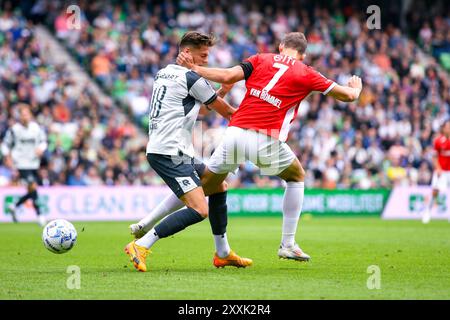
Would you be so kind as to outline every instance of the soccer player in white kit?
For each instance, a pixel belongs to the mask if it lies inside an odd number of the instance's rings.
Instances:
[[[27,193],[23,196],[14,204],[10,205],[8,209],[12,217],[14,222],[18,222],[16,215],[16,209],[29,199],[31,199],[35,210],[38,217],[39,223],[43,227],[46,223],[46,219],[41,213],[38,203],[38,193],[37,188],[39,181],[38,170],[40,166],[41,157],[47,148],[47,141],[45,131],[34,121],[32,121],[32,114],[28,105],[24,104],[18,105],[20,116],[20,121],[14,124],[6,133],[1,147],[2,153],[6,158],[6,162],[14,165],[19,172],[21,182],[27,186]]]
[[[180,65],[170,64],[158,72],[155,78],[149,117],[149,140],[146,151],[149,164],[166,183],[184,208],[174,213],[163,220],[139,239],[133,241],[126,246],[125,251],[136,269],[143,272],[147,271],[146,258],[150,248],[160,239],[170,236],[206,218],[210,210],[223,212],[221,216],[226,218],[226,201],[225,194],[226,188],[224,183],[219,183],[204,191],[200,177],[202,169],[195,163],[192,139],[192,130],[202,104],[216,111],[228,119],[235,110],[219,96],[207,81],[194,72]],[[191,53],[197,64],[207,64],[209,49],[214,43],[214,39],[210,36],[193,31],[185,34],[180,41],[180,50]],[[251,265],[251,260],[232,255],[229,259],[229,263],[237,263],[241,266]],[[218,198],[206,202],[205,192],[209,195],[216,194]],[[210,217],[211,227],[215,228],[215,220]]]

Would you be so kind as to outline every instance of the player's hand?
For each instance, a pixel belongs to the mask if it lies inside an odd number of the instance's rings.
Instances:
[[[221,86],[217,92],[217,93],[220,97],[224,98],[227,93],[231,90],[234,85],[234,83],[230,84],[221,84]]]
[[[348,86],[352,88],[360,89],[361,91],[362,87],[362,82],[361,78],[355,75],[354,75],[349,79],[348,84]]]
[[[227,93],[233,88],[234,84],[234,83],[230,84],[221,84],[221,91]]]
[[[38,148],[36,148],[35,151],[36,156],[39,158],[41,158],[43,155],[44,151],[42,149]]]
[[[435,172],[436,172],[437,177],[440,177],[442,173],[442,169],[440,168],[436,168]]]
[[[13,163],[12,158],[10,155],[6,155],[8,156],[5,156],[4,161],[6,167],[10,169],[14,168],[13,167]]]
[[[356,99],[358,99],[362,90],[362,82],[361,78],[355,75],[354,75],[349,79],[348,84],[349,87],[354,89],[356,95]]]
[[[191,55],[181,51],[177,57],[176,62],[177,64],[187,68],[189,69],[193,69],[194,65],[194,63],[193,59]]]

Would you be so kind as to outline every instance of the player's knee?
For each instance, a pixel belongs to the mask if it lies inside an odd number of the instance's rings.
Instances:
[[[293,175],[293,181],[297,182],[301,182],[304,181],[305,177],[305,171],[300,162],[297,158],[297,164],[295,167],[295,171]]]
[[[225,181],[224,181],[218,186],[217,190],[217,194],[218,193],[226,192],[228,189],[228,183]]]
[[[284,180],[287,182],[303,182],[305,178],[306,173],[302,166],[300,165],[293,170],[293,172]]]
[[[306,172],[302,166],[300,166],[298,176],[298,182],[304,181],[306,174]]]
[[[37,189],[36,184],[34,183],[32,183],[28,185],[28,192],[31,192],[29,193],[36,191]]]
[[[206,206],[204,207],[202,207],[198,210],[197,211],[202,217],[206,219],[208,216],[208,207]]]
[[[208,206],[206,202],[206,200],[204,203],[195,205],[190,207],[193,209],[199,214],[203,217],[201,218],[207,218],[208,216]]]

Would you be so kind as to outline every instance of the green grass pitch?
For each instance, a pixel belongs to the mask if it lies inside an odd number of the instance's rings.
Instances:
[[[78,242],[71,252],[61,255],[56,255],[46,250],[41,242],[41,228],[35,224],[0,224],[0,299],[450,299],[450,224],[446,221],[432,221],[428,226],[416,221],[384,221],[378,218],[309,218],[301,221],[297,238],[304,250],[312,256],[312,262],[302,263],[278,259],[276,254],[280,238],[281,217],[266,218],[230,217],[228,234],[231,245],[241,255],[253,258],[255,266],[245,269],[226,268],[218,270],[212,266],[213,242],[207,220],[171,238],[163,239],[157,243],[148,259],[149,270],[146,274],[135,271],[122,249],[131,239],[125,222],[78,222],[74,224],[78,231]],[[81,289],[71,289],[66,288],[68,276],[67,267],[71,265],[78,265],[81,271]],[[367,270],[370,265],[378,266],[381,272],[380,289],[368,289],[367,280],[371,275]]]

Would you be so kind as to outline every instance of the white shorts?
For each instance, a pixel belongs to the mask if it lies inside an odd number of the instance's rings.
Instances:
[[[450,189],[450,171],[442,171],[441,175],[438,177],[436,172],[433,173],[432,182],[431,184],[433,189],[438,190],[441,192],[445,191],[449,189]]]
[[[295,155],[287,144],[265,134],[252,130],[244,129],[237,127],[228,127],[222,141],[215,150],[208,163],[208,169],[217,174],[221,174],[231,172],[236,172],[239,166],[247,160],[249,160],[261,169],[261,174],[266,175],[277,175],[290,166],[296,157]]]

